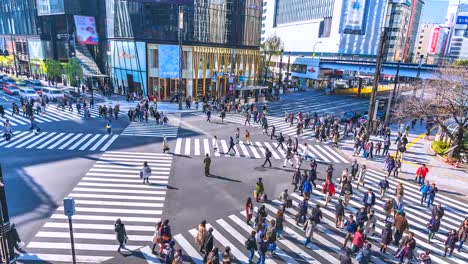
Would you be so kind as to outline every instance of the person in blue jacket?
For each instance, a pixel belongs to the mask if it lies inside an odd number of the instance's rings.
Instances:
[[[428,193],[430,189],[430,186],[429,181],[425,181],[427,182],[423,185],[422,184],[420,188],[421,194],[421,201],[420,203],[421,205],[426,202]]]

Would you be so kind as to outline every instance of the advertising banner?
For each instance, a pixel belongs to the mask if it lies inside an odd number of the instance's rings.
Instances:
[[[36,0],[38,15],[39,16],[51,15],[64,14],[65,12],[64,5],[64,1],[62,0]]]
[[[175,45],[159,45],[159,68],[160,66],[159,72],[160,78],[179,78],[179,58],[180,54],[179,50],[179,46]]]
[[[37,60],[41,60],[45,59],[43,46],[41,40],[29,39],[28,42],[28,49],[29,57],[31,61]]]
[[[433,30],[431,42],[430,46],[429,53],[433,54],[436,53],[437,47],[439,41],[440,31],[440,27],[435,27]]]
[[[345,34],[363,34],[364,28],[364,23],[366,12],[367,0],[349,0],[346,9],[346,14],[344,24],[344,30],[343,30]]]
[[[97,33],[95,19],[94,17],[85,16],[81,16],[75,15],[74,17],[76,29],[76,34],[78,42],[83,45],[98,45],[99,39]]]

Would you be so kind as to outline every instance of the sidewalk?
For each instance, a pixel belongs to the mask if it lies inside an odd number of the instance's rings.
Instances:
[[[453,167],[443,162],[433,155],[430,149],[432,141],[425,136],[426,131],[424,126],[418,122],[415,128],[410,130],[408,139],[409,141],[402,163],[401,171],[398,177],[404,181],[414,181],[415,173],[419,166],[423,163],[428,167],[429,171],[428,175],[425,179],[436,183],[441,193],[450,194],[460,199],[468,201],[468,195],[466,187],[468,183],[468,172],[466,169]],[[361,155],[353,157],[354,145],[351,134],[350,137],[340,140],[339,149],[351,162],[356,158],[360,165],[364,164],[372,169],[383,170],[384,168],[385,157],[381,156],[366,160]],[[396,151],[396,144],[394,144],[397,129],[396,125],[391,126],[392,134],[392,143],[390,149],[392,156]],[[374,143],[383,139],[372,135],[371,139]],[[435,134],[435,131],[432,131],[431,135]]]

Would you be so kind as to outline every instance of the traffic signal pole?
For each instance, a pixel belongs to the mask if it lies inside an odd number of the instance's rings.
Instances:
[[[380,37],[375,70],[373,87],[370,99],[368,115],[368,119],[366,125],[366,132],[368,138],[371,133],[373,127],[375,111],[376,107],[375,107],[380,77],[382,68],[385,43],[388,31],[388,27],[384,27]]]
[[[16,258],[15,254],[14,241],[12,241],[10,233],[11,231],[11,224],[9,218],[5,189],[5,185],[2,170],[1,163],[0,165],[0,204],[1,208],[0,213],[1,213],[0,218],[0,240],[1,254],[5,261],[5,263],[12,264],[16,263]]]

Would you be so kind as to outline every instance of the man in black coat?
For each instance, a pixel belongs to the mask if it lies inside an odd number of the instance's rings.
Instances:
[[[203,243],[203,251],[201,251],[205,254],[204,257],[204,263],[208,262],[207,261],[208,256],[212,250],[214,245],[214,238],[212,232],[213,232],[213,228],[210,227],[208,230],[208,234],[205,237]]]

